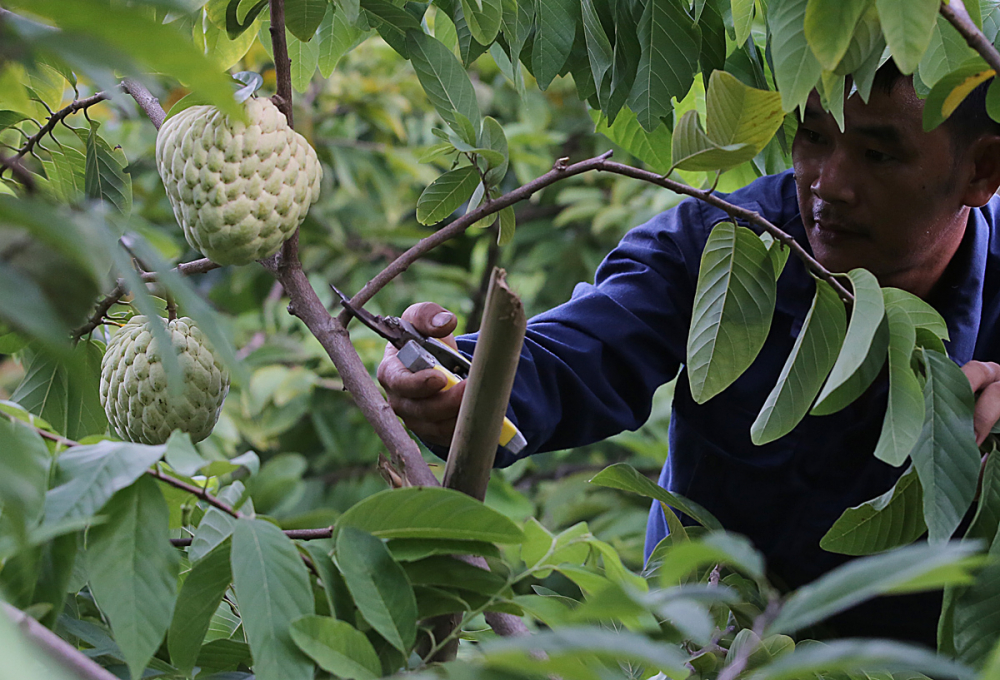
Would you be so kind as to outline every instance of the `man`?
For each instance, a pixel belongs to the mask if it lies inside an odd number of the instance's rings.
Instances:
[[[945,317],[951,336],[948,352],[962,366],[977,396],[975,436],[980,442],[1000,416],[1000,366],[987,360],[1000,358],[1000,232],[1000,199],[992,199],[1000,183],[1000,129],[985,115],[983,90],[967,100],[945,125],[927,133],[922,130],[922,104],[910,81],[889,62],[880,71],[867,106],[856,94],[846,100],[844,133],[812,93],[793,145],[793,171],[762,178],[728,197],[729,202],[753,209],[803,243],[824,266],[837,273],[864,266],[884,285],[905,289],[928,301]],[[727,529],[747,535],[765,555],[772,572],[792,588],[812,580],[845,560],[818,548],[819,539],[844,510],[886,491],[902,472],[873,458],[885,409],[888,380],[880,379],[858,400],[836,414],[806,418],[789,435],[761,447],[750,443],[750,426],[775,382],[811,304],[815,286],[800,261],[792,256],[779,280],[776,310],[767,342],[752,366],[733,385],[703,405],[694,404],[683,369],[676,386],[670,430],[670,454],[659,483],[698,502],[713,512]],[[531,320],[511,400],[511,415],[529,441],[527,453],[582,445],[640,425],[648,415],[653,391],[676,375],[683,362],[701,253],[712,226],[730,217],[700,202],[689,200],[630,232],[598,268],[595,285],[579,285],[570,301]],[[389,347],[378,374],[394,408],[417,436],[432,444],[447,445],[453,431],[463,386],[441,393],[443,380],[432,372],[408,374]],[[933,645],[940,594],[881,600],[848,612],[838,623],[843,634],[898,637]],[[430,302],[410,307],[404,316],[430,335],[445,337],[455,328],[454,316]],[[647,532],[646,555],[667,532],[660,504],[653,504]],[[459,338],[458,347],[471,352],[475,338]],[[498,466],[513,459],[501,449]]]

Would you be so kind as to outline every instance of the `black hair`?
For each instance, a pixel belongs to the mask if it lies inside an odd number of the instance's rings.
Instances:
[[[987,112],[986,103],[987,91],[992,79],[982,83],[969,93],[949,117],[943,123],[958,148],[966,148],[983,135],[993,134],[1000,135],[1000,123],[992,119]],[[890,57],[877,71],[872,86],[888,94],[904,76]]]

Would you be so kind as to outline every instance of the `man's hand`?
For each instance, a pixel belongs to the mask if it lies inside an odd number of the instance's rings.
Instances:
[[[430,369],[412,373],[396,358],[397,350],[393,345],[387,343],[384,356],[377,372],[377,377],[387,394],[389,402],[395,413],[402,418],[411,431],[426,442],[447,446],[450,444],[466,383],[462,382],[445,392],[440,392],[447,382],[440,372]],[[435,303],[424,302],[412,305],[403,313],[402,318],[410,322],[419,331],[425,335],[438,338],[452,347],[457,347],[452,333],[457,325],[456,316]]]
[[[974,418],[974,427],[977,445],[983,442],[996,422],[1000,419],[1000,364],[991,362],[970,361],[961,368],[969,380],[976,399]]]

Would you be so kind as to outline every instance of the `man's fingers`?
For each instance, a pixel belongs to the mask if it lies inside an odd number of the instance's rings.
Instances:
[[[983,388],[976,401],[974,417],[974,426],[977,444],[982,444],[994,425],[1000,418],[1000,382],[994,382]]]
[[[993,362],[970,361],[961,367],[963,372],[969,380],[974,393],[977,393],[990,384],[1000,381],[1000,364]]]
[[[377,370],[377,378],[388,394],[410,399],[418,399],[430,397],[439,392],[446,384],[446,379],[439,371],[428,369],[414,373],[408,370],[397,357],[395,348],[389,343],[386,349],[384,357]]]
[[[423,302],[412,305],[406,309],[402,315],[403,319],[412,323],[417,330],[427,336],[445,339],[450,346],[455,346],[453,339],[449,338],[457,326],[457,320],[454,314],[434,302]]]

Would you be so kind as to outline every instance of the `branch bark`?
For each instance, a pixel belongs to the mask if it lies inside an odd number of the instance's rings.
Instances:
[[[493,269],[488,291],[483,323],[448,455],[444,477],[444,486],[455,489],[480,500],[484,499],[517,367],[526,327],[526,321],[521,301],[507,286],[504,269]]]
[[[134,79],[127,78],[122,82],[122,87],[125,92],[132,96],[140,107],[149,118],[158,131],[165,120],[166,113],[155,96],[143,85]]]
[[[269,0],[270,12],[270,33],[276,73],[276,95],[271,99],[278,108],[286,117],[289,127],[293,127],[292,94],[290,67],[285,30],[284,0]]]
[[[18,609],[6,603],[2,603],[5,615],[9,617],[27,639],[73,677],[82,680],[117,680],[117,676],[112,674],[34,619]]]
[[[602,155],[572,164],[567,164],[565,159],[560,159],[549,172],[512,191],[486,203],[443,227],[433,234],[421,240],[389,264],[361,289],[351,300],[352,305],[361,307],[386,285],[429,251],[463,232],[479,220],[504,208],[526,199],[542,189],[561,180],[590,171],[603,171],[639,179],[703,201],[721,209],[736,219],[741,219],[769,233],[791,250],[811,272],[831,285],[845,302],[853,302],[853,296],[833,274],[812,257],[788,234],[755,212],[734,205],[716,196],[648,171],[609,161],[612,152],[608,151]],[[351,314],[345,310],[338,318],[346,326]]]

